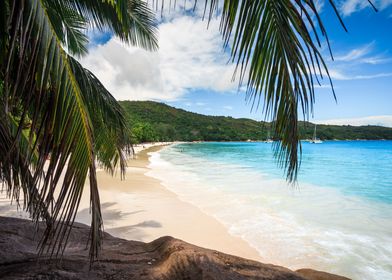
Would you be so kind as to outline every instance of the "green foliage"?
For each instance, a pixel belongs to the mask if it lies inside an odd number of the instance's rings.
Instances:
[[[71,55],[84,55],[87,51],[88,38],[86,35],[87,29],[92,27],[113,32],[124,42],[151,50],[157,49],[155,18],[145,2],[138,0],[118,0],[106,1],[84,0],[2,0],[0,6],[0,181],[7,194],[18,203],[23,200],[22,206],[35,221],[45,220],[47,227],[40,243],[40,253],[47,253],[51,256],[61,254],[65,248],[86,182],[89,177],[91,216],[90,254],[91,260],[97,256],[101,238],[102,220],[96,174],[96,160],[112,173],[116,166],[120,165],[121,170],[125,172],[125,158],[122,151],[127,150],[130,140],[122,109],[114,98],[91,72],[82,67]]]
[[[158,141],[158,138],[156,133],[151,124],[147,123],[136,123],[133,125],[131,130],[132,136],[131,136],[134,142],[136,143],[153,142]]]
[[[273,124],[249,119],[235,119],[231,117],[213,116],[206,116],[171,107],[166,104],[148,101],[121,101],[120,103],[124,109],[128,126],[131,130],[136,143],[158,141],[247,141],[248,139],[261,141],[273,136],[272,131]],[[337,139],[341,140],[350,139],[387,139],[392,140],[392,128],[388,128],[377,126],[363,126],[359,127],[353,126],[321,125],[317,125],[317,137],[323,140],[330,140]],[[307,122],[299,122],[299,134],[301,139],[312,139],[314,128],[314,124]],[[133,127],[131,123],[136,123]]]
[[[36,221],[45,220],[47,225],[41,244],[41,253],[44,248],[52,255],[61,253],[64,249],[77,212],[87,175],[89,179],[92,220],[90,242],[90,258],[96,257],[100,244],[102,221],[95,167],[96,159],[111,172],[118,161],[123,171],[125,167],[121,151],[126,147],[129,140],[123,113],[113,98],[93,74],[79,65],[70,55],[83,56],[87,51],[88,38],[85,30],[92,26],[102,31],[107,29],[124,42],[151,50],[157,49],[155,17],[144,0],[1,0],[0,5],[0,79],[3,83],[0,92],[0,180],[9,195],[19,202],[20,194],[24,195],[23,206]],[[126,116],[135,141],[176,140],[231,140],[264,139],[268,130],[273,132],[282,140],[278,146],[279,158],[285,165],[289,180],[294,180],[298,166],[298,107],[306,114],[311,110],[314,99],[314,80],[323,72],[328,73],[314,41],[320,42],[315,25],[322,35],[326,35],[313,1],[252,1],[224,0],[221,28],[226,44],[232,43],[232,59],[237,62],[241,81],[248,72],[248,98],[255,100],[264,97],[267,112],[274,120],[273,125],[244,119],[237,120],[221,117],[212,118],[166,107],[159,111],[141,108],[137,114],[130,113]],[[210,18],[218,7],[218,0],[210,0]],[[129,121],[136,121],[132,128]]]
[[[390,128],[379,126],[355,126],[345,125],[341,126],[335,125],[317,125],[317,138],[324,140],[355,140],[359,139],[374,140],[392,140],[392,128]],[[314,124],[306,122],[301,122],[300,129],[300,134],[302,139],[311,139],[313,136]]]
[[[165,104],[148,101],[119,101],[124,109],[128,124],[133,134],[138,133],[140,124],[145,124],[152,128],[153,132],[150,138],[146,138],[147,142],[152,141],[232,141],[236,140],[241,141],[245,141],[248,139],[263,139],[267,137],[268,129],[270,125],[265,123],[247,119],[234,119],[230,117],[213,117],[189,112],[171,107]],[[137,123],[136,127],[130,124]],[[136,140],[140,143],[140,138]]]

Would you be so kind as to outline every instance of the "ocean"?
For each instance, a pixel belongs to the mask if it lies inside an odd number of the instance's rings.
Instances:
[[[308,267],[342,275],[356,279],[392,279],[392,141],[327,141],[321,144],[302,143],[302,159],[297,185],[289,185],[285,180],[284,172],[279,167],[273,155],[273,145],[269,143],[198,143],[174,145],[152,154],[149,175],[158,179],[181,199],[195,205],[224,224],[232,235],[241,237],[257,250],[265,261],[295,269]]]

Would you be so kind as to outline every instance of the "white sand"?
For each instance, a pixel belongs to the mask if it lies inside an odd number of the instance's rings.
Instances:
[[[115,236],[127,239],[148,242],[165,235],[169,235],[199,246],[216,250],[254,260],[262,260],[258,252],[242,239],[229,234],[227,229],[213,217],[209,216],[193,205],[182,201],[174,194],[161,185],[158,180],[145,175],[148,170],[148,152],[159,150],[163,146],[171,143],[148,143],[134,146],[136,157],[129,161],[125,180],[121,180],[119,174],[112,176],[103,171],[97,172],[105,230]],[[88,224],[90,223],[88,186],[86,186],[79,210],[77,221]],[[0,198],[0,215],[28,218],[25,213],[17,212],[15,206],[11,206],[3,193]]]
[[[161,147],[169,145],[176,143],[181,143],[179,142],[153,142],[149,143],[145,143],[137,144],[133,145],[133,148],[136,156],[137,158],[137,154],[144,150],[148,149],[152,147]]]

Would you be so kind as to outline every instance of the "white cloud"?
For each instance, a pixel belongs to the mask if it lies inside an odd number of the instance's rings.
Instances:
[[[353,80],[365,80],[376,79],[381,78],[392,77],[392,72],[386,72],[367,74],[354,74],[350,67],[351,67],[349,63],[345,63],[342,65],[333,65],[333,67],[330,63],[328,70],[329,74],[333,81],[336,80],[346,81]],[[318,76],[321,73],[324,78],[327,77],[327,73],[323,68],[321,72],[317,72]],[[324,84],[321,86],[315,85],[315,88],[325,88],[329,85],[328,84]]]
[[[355,75],[357,76],[348,77],[348,79],[355,80],[359,80],[374,79],[379,78],[390,77],[392,76],[392,72],[387,72],[389,73],[381,73],[370,75]]]
[[[94,72],[115,97],[120,100],[152,100],[171,101],[178,100],[191,89],[205,89],[220,92],[235,92],[238,88],[238,81],[232,82],[235,65],[227,63],[229,55],[223,52],[221,36],[219,32],[219,19],[212,20],[207,31],[207,21],[203,21],[198,17],[191,17],[184,12],[183,7],[178,7],[176,11],[164,14],[164,22],[159,25],[160,38],[159,43],[161,49],[157,52],[149,52],[122,44],[119,40],[113,38],[104,45],[100,45],[90,50],[89,55],[81,60],[83,65]],[[374,47],[374,42],[334,57],[337,64],[330,64],[329,71],[333,80],[349,80],[372,79],[392,76],[390,72],[367,75],[360,73],[353,73],[352,64],[377,64],[392,60],[379,55],[371,55]],[[317,1],[318,9],[322,9],[324,1]],[[187,0],[187,7],[191,7],[190,0]],[[196,9],[196,14],[201,14],[200,9]],[[240,91],[244,91],[245,87],[243,85]],[[328,84],[320,87],[327,88]],[[205,6],[199,3],[199,7]],[[184,2],[179,1],[179,5]]]
[[[381,73],[364,75],[350,75],[343,73],[340,71],[334,69],[330,69],[332,70],[329,70],[330,75],[333,80],[340,80],[344,81],[353,80],[365,80],[381,78],[390,77],[392,76],[392,72]]]
[[[346,16],[350,15],[353,13],[363,9],[369,6],[370,5],[367,1],[359,0],[346,0],[348,1],[344,1],[341,6],[341,12]]]
[[[332,89],[331,85],[329,84],[324,84],[318,85],[320,84],[315,84],[312,86],[316,89],[330,89],[328,90]],[[336,88],[335,86],[334,88]]]
[[[371,43],[365,45],[361,47],[353,49],[347,53],[342,55],[335,56],[334,60],[338,62],[350,62],[366,64],[372,64],[374,65],[389,62],[391,61],[391,58],[383,56],[384,55],[371,55],[372,51],[373,53],[375,43],[371,41]]]
[[[324,120],[318,121],[314,122],[320,124],[347,125],[359,126],[364,125],[376,125],[388,127],[392,127],[392,115],[384,115],[380,116],[372,116],[355,118],[339,119]]]
[[[223,106],[224,109],[229,110],[233,110],[233,107],[228,105],[227,106]]]
[[[334,80],[367,80],[388,77],[392,77],[392,71],[386,71],[380,72],[379,67],[373,67],[375,65],[392,63],[392,57],[387,56],[388,52],[380,53],[375,53],[376,42],[372,42],[367,44],[350,50],[346,52],[341,52],[337,55],[334,56],[334,60],[327,60],[330,77]],[[321,72],[317,71],[317,75],[321,73],[323,77],[327,77],[326,72],[323,68]]]
[[[325,3],[325,1],[323,0],[318,0],[314,1],[315,3],[314,2],[317,11],[320,13],[321,13],[324,7]]]
[[[360,11],[366,8],[371,8],[371,7],[370,3],[366,0],[344,0],[346,1],[341,1],[340,9],[344,16],[348,16],[352,14],[353,13]],[[386,8],[392,4],[392,0],[372,0],[372,2],[378,10],[382,10]]]
[[[233,91],[237,89],[238,84],[231,81],[235,65],[227,63],[229,56],[223,51],[218,19],[212,20],[207,31],[207,22],[191,16],[181,16],[159,25],[159,41],[160,49],[156,52],[149,52],[122,44],[118,39],[113,38],[105,44],[92,49],[88,55],[81,60],[82,64],[96,75],[116,98],[120,100],[163,100],[170,101],[177,100],[186,93],[188,89],[202,88],[220,92]]]
[[[384,63],[391,62],[392,60],[391,58],[389,58],[381,56],[375,56],[371,57],[367,57],[362,59],[362,61],[363,63],[375,65]]]
[[[360,48],[358,48],[351,50],[351,51],[344,55],[338,56],[335,57],[335,61],[351,61],[356,60],[362,58],[371,52],[373,48],[374,43],[373,42],[371,43],[366,45]]]
[[[153,10],[158,10],[157,17],[158,20],[169,21],[174,19],[180,16],[186,15],[190,13],[200,18],[208,19],[209,14],[210,10],[210,0],[180,0],[182,1],[175,0],[171,1],[163,0],[156,0],[154,1],[149,1]],[[218,1],[217,6],[218,4],[218,14],[222,10],[223,6],[223,1]],[[154,2],[158,4],[158,8],[152,5]],[[216,6],[213,15],[214,17],[216,14]],[[161,9],[163,1],[163,11]],[[205,12],[205,7],[207,8]]]

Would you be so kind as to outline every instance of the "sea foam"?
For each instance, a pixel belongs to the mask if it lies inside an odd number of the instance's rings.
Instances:
[[[306,267],[323,270],[357,279],[392,279],[392,205],[346,193],[335,187],[330,188],[306,182],[300,182],[299,186],[288,185],[284,179],[272,176],[245,159],[240,163],[230,160],[230,155],[226,152],[209,152],[205,155],[193,150],[208,142],[197,147],[190,145],[178,145],[169,147],[158,153],[151,153],[151,170],[146,174],[160,180],[165,187],[177,194],[180,199],[193,204],[225,225],[231,234],[241,237],[257,250],[265,261],[295,269]]]

